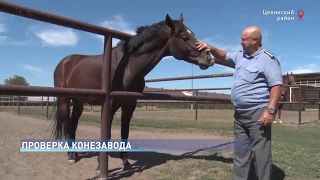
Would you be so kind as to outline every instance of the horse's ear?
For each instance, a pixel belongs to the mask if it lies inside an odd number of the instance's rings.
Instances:
[[[172,37],[175,32],[175,26],[172,19],[171,18],[167,13],[166,17],[166,21],[167,25],[171,30],[171,35]]]
[[[291,74],[292,75],[293,75],[292,71]]]
[[[182,24],[184,20],[183,15],[181,12],[179,19],[179,20]]]
[[[287,77],[289,75],[288,71],[287,73]]]

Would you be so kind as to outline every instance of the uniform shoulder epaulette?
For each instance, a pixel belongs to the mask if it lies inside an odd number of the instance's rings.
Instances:
[[[264,50],[264,54],[265,53],[273,59],[276,60],[279,65],[280,65],[280,64],[279,60],[275,57],[275,55],[270,52],[266,50]]]
[[[265,53],[272,58],[276,57],[272,54],[272,53],[267,50],[264,50],[264,54]]]

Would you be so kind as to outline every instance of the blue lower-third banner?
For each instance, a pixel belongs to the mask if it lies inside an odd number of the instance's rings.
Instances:
[[[251,141],[239,141],[235,142],[229,139],[135,139],[125,140],[117,139],[111,140],[89,139],[76,139],[62,140],[40,139],[22,139],[20,145],[20,152],[66,152],[70,151],[75,152],[118,152],[122,151],[133,152],[179,152],[212,151],[234,151],[234,147],[236,147],[237,151],[248,150],[251,146]]]

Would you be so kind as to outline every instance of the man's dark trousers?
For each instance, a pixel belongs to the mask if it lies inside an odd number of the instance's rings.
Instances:
[[[246,111],[235,111],[234,118],[234,155],[234,159],[232,177],[233,180],[247,180],[248,178],[250,167],[251,162],[251,158],[253,158],[255,167],[255,172],[259,179],[260,180],[270,180],[272,164],[271,143],[271,127],[266,127],[261,125],[259,121],[266,108],[262,108],[254,110]]]

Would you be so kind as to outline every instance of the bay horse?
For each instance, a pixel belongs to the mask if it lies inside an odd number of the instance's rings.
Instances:
[[[283,85],[296,85],[296,81],[294,76],[293,75],[291,71],[291,74],[287,73],[287,74],[283,79]],[[288,92],[290,91],[290,87],[284,86],[283,88],[282,86],[282,91],[281,96],[279,100],[279,102],[285,102],[287,99]],[[281,124],[283,124],[283,122],[281,120],[281,111],[283,107],[283,104],[278,104],[277,113],[278,115],[277,121],[275,119],[274,122],[275,123],[277,123],[277,122]]]
[[[194,33],[183,23],[184,19],[181,13],[179,20],[173,20],[167,13],[166,19],[160,22],[145,26],[141,26],[136,29],[136,34],[127,41],[120,41],[112,50],[111,77],[111,91],[124,91],[143,92],[145,85],[145,77],[165,56],[172,56],[178,60],[183,60],[189,63],[197,65],[204,71],[215,64],[215,59],[205,51],[199,51],[196,47],[196,38]],[[65,57],[59,62],[54,71],[54,87],[72,88],[102,89],[101,81],[102,77],[103,54],[97,55],[72,54]],[[83,98],[67,96],[58,96],[56,105],[57,107],[55,118],[55,126],[52,132],[56,139],[76,139],[76,133],[78,121],[82,114],[84,103],[92,105],[101,105],[102,101],[98,98]],[[111,99],[111,113],[110,115],[112,120],[116,111],[121,107],[121,139],[128,139],[129,135],[129,125],[137,104],[137,100],[121,100]],[[120,157],[123,163],[121,168],[125,168],[130,165],[126,152],[120,152]],[[68,152],[68,161],[70,165],[76,162],[77,153],[73,152]],[[73,104],[72,114],[70,118],[70,100]],[[98,162],[97,171],[101,170],[99,162],[100,156],[97,157]],[[109,127],[110,132],[107,136],[111,140],[111,123]]]

